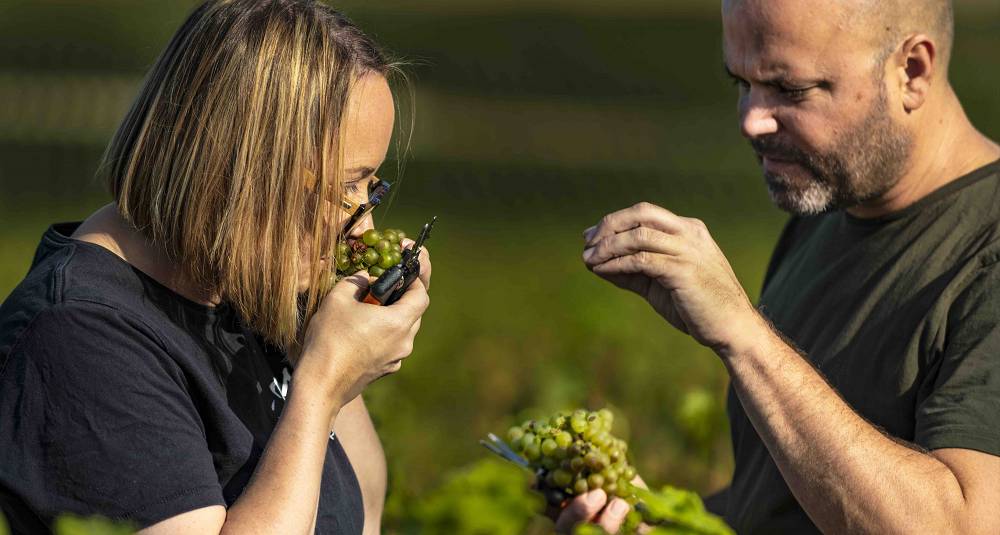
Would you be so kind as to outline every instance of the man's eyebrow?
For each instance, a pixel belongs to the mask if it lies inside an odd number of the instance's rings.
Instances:
[[[786,67],[780,66],[775,69],[777,73],[769,77],[757,81],[759,84],[767,86],[784,86],[790,84],[793,80],[789,75]],[[723,68],[727,76],[735,80],[742,81],[747,81],[743,77],[739,76],[732,72],[726,63],[723,63]]]

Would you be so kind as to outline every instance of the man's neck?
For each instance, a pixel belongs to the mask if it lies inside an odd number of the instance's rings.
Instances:
[[[873,201],[846,209],[849,214],[860,218],[876,218],[904,209],[945,185],[986,165],[1000,159],[1000,147],[975,129],[963,111],[957,98],[950,90],[942,111],[929,116],[937,120],[928,120],[918,130],[911,157],[900,180],[884,195]]]

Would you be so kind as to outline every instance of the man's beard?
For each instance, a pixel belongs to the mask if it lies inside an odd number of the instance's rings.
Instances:
[[[825,153],[809,153],[793,145],[785,143],[772,135],[750,141],[760,161],[765,157],[798,164],[805,172],[790,174],[764,173],[771,198],[780,209],[799,215],[817,214],[833,209],[843,209],[860,205],[885,195],[901,179],[913,146],[912,136],[889,116],[887,96],[884,87],[862,123],[844,134],[830,151]]]

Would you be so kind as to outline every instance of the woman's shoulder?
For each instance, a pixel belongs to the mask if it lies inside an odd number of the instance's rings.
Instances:
[[[68,343],[78,337],[102,337],[114,330],[127,331],[133,336],[138,335],[155,339],[164,337],[151,317],[155,310],[146,303],[143,281],[127,264],[98,246],[68,239],[65,228],[60,232],[60,225],[54,225],[43,236],[30,269],[25,277],[0,306],[0,359],[6,356],[29,331],[55,342]],[[104,338],[109,344],[118,336]]]

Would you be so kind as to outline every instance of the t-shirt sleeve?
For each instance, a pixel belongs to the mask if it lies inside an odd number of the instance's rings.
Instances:
[[[953,448],[971,449],[1000,456],[1000,265],[993,263],[974,271],[969,283],[952,304],[946,324],[943,350],[918,399],[916,418],[915,443],[928,449]]]
[[[35,512],[47,520],[62,512],[86,515],[99,514],[113,519],[128,520],[142,528],[172,516],[203,507],[225,504],[199,413],[187,390],[184,375],[152,329],[127,314],[97,303],[55,304],[38,315],[14,344],[0,375],[0,426],[7,427],[0,434],[0,481],[21,497]]]

